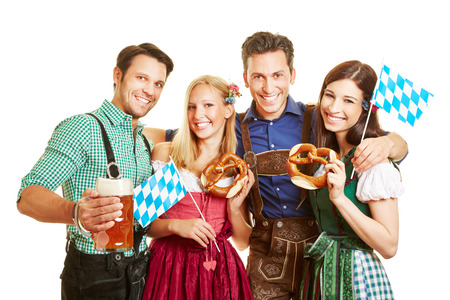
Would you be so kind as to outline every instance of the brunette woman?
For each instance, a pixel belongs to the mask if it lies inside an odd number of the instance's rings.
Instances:
[[[316,173],[327,172],[328,186],[310,192],[311,203],[318,223],[321,234],[314,244],[308,246],[305,252],[307,265],[300,292],[302,299],[393,299],[393,292],[387,275],[375,251],[386,259],[393,257],[397,251],[399,232],[399,219],[397,199],[403,192],[400,174],[397,166],[389,158],[364,172],[352,177],[353,166],[352,160],[356,146],[360,143],[366,121],[370,113],[370,117],[365,138],[379,137],[384,134],[378,122],[376,110],[371,107],[369,102],[377,80],[377,75],[369,65],[356,61],[348,61],[338,65],[330,71],[324,80],[316,110],[315,146],[331,148],[337,152],[341,159],[333,159],[324,167],[318,169]]]

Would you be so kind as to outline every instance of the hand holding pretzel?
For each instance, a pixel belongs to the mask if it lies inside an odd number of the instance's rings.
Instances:
[[[201,177],[201,181],[204,187],[212,194],[218,197],[223,197],[230,198],[236,195],[242,188],[244,186],[245,180],[247,177],[248,166],[246,162],[236,155],[232,153],[228,152],[221,157],[219,161],[211,163],[206,167],[202,173]],[[225,173],[225,171],[233,168],[239,171],[236,175],[233,183],[229,186],[223,187],[217,186],[218,181],[220,180]]]
[[[326,173],[321,176],[315,177],[306,175],[302,173],[298,170],[297,165],[302,164],[310,164],[316,162],[320,163],[324,165],[328,164],[328,161],[321,156],[327,156],[331,160],[338,159],[338,156],[336,152],[328,148],[317,148],[311,144],[297,144],[291,148],[288,159],[286,164],[286,168],[292,182],[296,185],[303,188],[307,189],[312,190],[320,188],[327,186],[327,175]],[[298,156],[304,152],[308,152],[307,156],[302,158]]]

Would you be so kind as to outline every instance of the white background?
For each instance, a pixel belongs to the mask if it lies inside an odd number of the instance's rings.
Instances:
[[[236,106],[238,113],[247,108],[251,100],[248,89],[244,89],[240,48],[246,37],[257,31],[278,32],[289,37],[294,42],[297,78],[290,91],[295,100],[311,103],[316,101],[323,78],[332,67],[345,60],[358,59],[373,66],[378,73],[382,59],[410,80],[434,93],[435,97],[414,129],[380,112],[384,129],[400,133],[409,143],[409,156],[401,166],[406,192],[400,199],[401,234],[398,253],[392,260],[383,261],[398,299],[440,299],[447,298],[449,261],[446,256],[449,209],[447,166],[448,113],[450,108],[447,89],[450,51],[448,41],[449,19],[444,1],[283,1],[125,1],[26,1],[10,1],[0,13],[2,109],[1,127],[1,186],[5,197],[1,223],[1,253],[3,278],[0,282],[0,297],[16,299],[58,299],[60,295],[60,273],[63,267],[65,240],[65,225],[38,222],[17,212],[15,202],[21,179],[31,168],[43,152],[53,129],[64,118],[98,108],[104,99],[112,99],[112,72],[117,54],[125,46],[147,42],[156,44],[173,58],[175,66],[158,104],[142,121],[151,127],[174,128],[179,126],[185,89],[191,80],[201,74],[213,74],[238,83],[243,93]]]

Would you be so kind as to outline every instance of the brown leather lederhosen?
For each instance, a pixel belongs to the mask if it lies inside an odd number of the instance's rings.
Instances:
[[[255,176],[255,182],[250,192],[253,210],[254,225],[250,239],[250,249],[247,266],[247,271],[254,299],[298,299],[298,292],[304,265],[303,253],[305,244],[318,236],[316,221],[313,217],[304,217],[273,219],[266,218],[263,214],[263,202],[260,195],[258,175],[273,176],[286,174],[286,162],[289,155],[289,150],[278,150],[259,153],[255,155],[252,149],[247,121],[242,122],[246,113],[240,113],[242,139],[245,153],[244,158],[250,166]],[[303,120],[302,137],[302,143],[309,143],[313,106],[308,106]],[[302,200],[299,199],[299,207],[304,199],[302,192]]]

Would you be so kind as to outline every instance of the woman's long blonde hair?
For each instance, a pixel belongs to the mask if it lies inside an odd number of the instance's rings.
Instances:
[[[203,75],[193,80],[188,87],[186,92],[184,106],[184,113],[182,125],[174,138],[172,145],[171,154],[173,160],[176,166],[189,170],[193,169],[194,163],[199,156],[200,155],[197,143],[197,137],[190,129],[187,117],[187,110],[191,93],[195,86],[202,84],[207,84],[219,94],[223,100],[223,105],[231,105],[233,110],[232,114],[226,121],[222,141],[219,148],[219,152],[218,156],[220,156],[227,152],[235,152],[237,144],[237,141],[235,133],[235,118],[234,105],[226,102],[225,100],[229,93],[228,83],[223,79],[217,76],[207,75]]]

